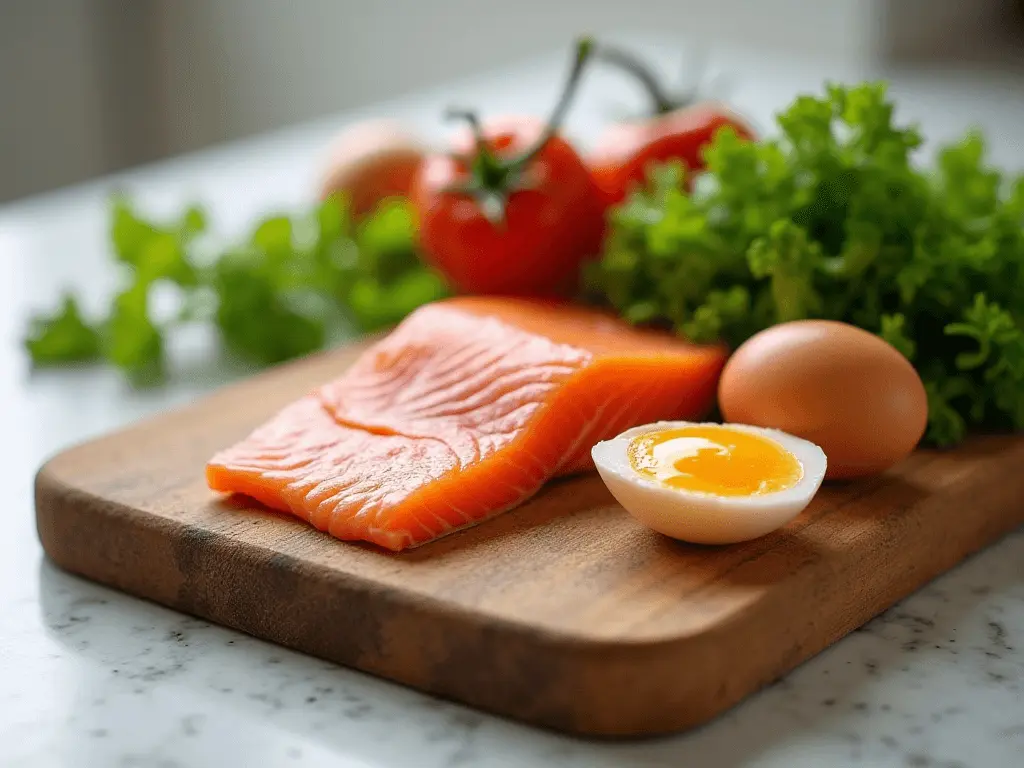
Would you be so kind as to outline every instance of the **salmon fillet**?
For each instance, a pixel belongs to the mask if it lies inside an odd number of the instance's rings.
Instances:
[[[724,348],[694,345],[667,334],[635,329],[598,311],[525,299],[459,298],[428,304],[414,311],[387,336],[367,349],[346,372],[280,411],[241,442],[216,454],[208,463],[205,476],[212,490],[244,494],[274,509],[291,513],[339,539],[368,541],[393,551],[418,546],[518,506],[554,477],[592,469],[591,446],[630,427],[660,419],[698,419],[710,409],[726,355]]]

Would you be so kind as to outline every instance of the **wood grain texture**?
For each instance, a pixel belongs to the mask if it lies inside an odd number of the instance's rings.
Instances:
[[[286,646],[502,715],[564,731],[596,735],[638,735],[677,731],[706,721],[810,657],[967,556],[1024,522],[1024,438],[985,437],[952,452],[919,452],[885,477],[848,485],[826,485],[805,513],[782,531],[743,545],[713,549],[674,542],[638,525],[618,506],[595,474],[554,482],[529,504],[483,524],[400,555],[335,540],[296,520],[239,499],[216,498],[204,485],[203,464],[214,451],[242,437],[281,406],[343,370],[361,349],[353,346],[279,368],[215,393],[203,401],[63,452],[43,465],[36,478],[37,525],[43,547],[56,564],[90,579]]]

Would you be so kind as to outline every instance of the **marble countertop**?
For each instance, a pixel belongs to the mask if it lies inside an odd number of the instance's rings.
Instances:
[[[63,284],[82,289],[88,305],[99,307],[116,280],[105,253],[105,196],[112,188],[128,189],[150,212],[177,210],[186,198],[208,202],[217,229],[229,234],[245,227],[255,214],[308,201],[324,144],[349,113],[0,208],[0,478],[7,493],[4,534],[0,539],[0,766],[333,766],[440,768],[444,766],[747,766],[789,768],[820,766],[986,767],[1020,765],[1024,742],[1024,530],[985,550],[706,727],[681,736],[623,743],[599,743],[567,738],[495,718],[210,625],[65,574],[43,558],[33,523],[32,474],[45,457],[67,446],[199,395],[241,374],[220,368],[203,333],[173,339],[171,382],[157,390],[133,391],[106,369],[31,373],[17,342],[29,309],[50,304]],[[998,162],[1021,168],[1024,158],[1017,139],[1024,115],[1020,81],[986,72],[887,72],[902,108],[936,139],[948,139],[973,122],[984,125]],[[439,108],[450,102],[478,104],[487,111],[544,111],[554,94],[564,57],[553,56],[367,110],[411,120],[433,136],[440,136]],[[823,77],[854,78],[877,73],[862,63],[793,61],[750,51],[716,52],[736,74],[735,101],[765,126],[772,112],[800,90],[818,90]],[[569,128],[585,141],[610,113],[635,101],[621,82],[603,75],[590,80]],[[646,48],[667,68],[679,59],[665,41],[646,41]]]

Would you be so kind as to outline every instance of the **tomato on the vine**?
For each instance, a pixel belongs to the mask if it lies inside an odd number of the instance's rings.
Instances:
[[[463,110],[450,112],[451,116],[468,122],[470,130],[456,141],[451,154],[429,155],[422,164],[411,194],[419,219],[419,241],[426,260],[438,269],[456,291],[464,293],[545,296],[568,296],[577,288],[582,263],[598,254],[604,227],[602,197],[584,160],[558,132],[592,48],[589,39],[578,44],[571,73],[559,103],[547,125],[534,118],[506,118],[481,124],[475,113]]]

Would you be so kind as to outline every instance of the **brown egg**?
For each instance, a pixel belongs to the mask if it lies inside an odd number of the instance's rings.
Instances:
[[[379,119],[356,123],[341,132],[333,139],[319,185],[319,195],[322,200],[335,193],[347,194],[351,212],[358,217],[370,213],[385,198],[408,196],[412,182],[424,156],[424,148],[419,139],[396,121]]]
[[[919,443],[927,424],[927,398],[921,379],[907,359],[881,338],[860,328],[840,322],[812,320],[778,324],[750,338],[735,351],[725,366],[719,385],[719,406],[726,421],[780,429],[818,444],[827,455],[827,478],[854,478],[882,472],[907,456]]]

